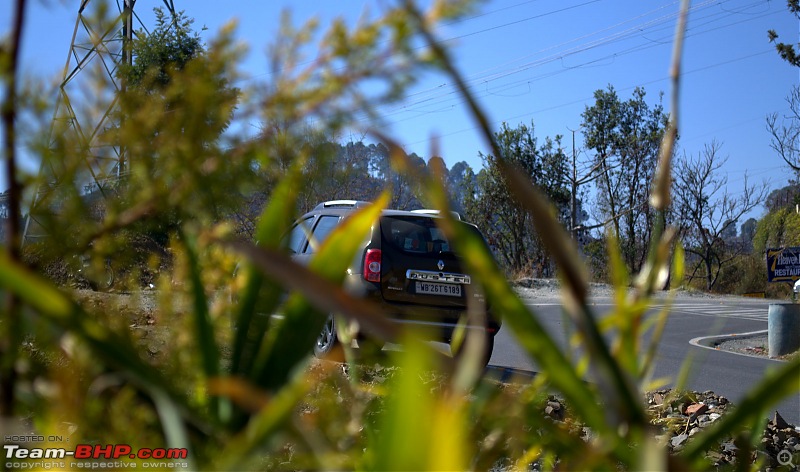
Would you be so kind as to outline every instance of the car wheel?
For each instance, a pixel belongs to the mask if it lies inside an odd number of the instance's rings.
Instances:
[[[105,265],[105,268],[103,282],[103,289],[111,289],[115,282],[115,274],[113,268],[108,260]]]
[[[326,320],[324,325],[314,345],[314,355],[318,358],[324,358],[329,354],[338,343],[337,332],[334,316],[330,315]]]
[[[483,344],[480,360],[480,365],[484,367],[488,365],[492,355],[494,346],[494,340],[495,336],[493,334],[485,333],[483,337],[485,341]],[[481,339],[473,334],[471,337],[468,333],[463,344],[457,351],[453,352],[453,348],[451,343],[451,352],[454,358],[458,360],[463,357],[468,350],[469,346],[470,340],[476,340]]]

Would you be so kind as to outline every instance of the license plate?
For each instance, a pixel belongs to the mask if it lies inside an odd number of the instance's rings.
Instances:
[[[416,293],[452,296],[461,296],[462,290],[462,286],[455,284],[443,284],[423,282],[416,282]]]

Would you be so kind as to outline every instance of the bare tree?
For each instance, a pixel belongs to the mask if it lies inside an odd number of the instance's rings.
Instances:
[[[695,158],[685,155],[676,161],[674,189],[675,203],[683,240],[688,255],[689,279],[702,278],[706,280],[706,290],[712,290],[724,266],[744,253],[743,245],[726,243],[724,236],[737,221],[763,201],[768,189],[766,182],[759,185],[750,185],[745,174],[744,190],[738,195],[729,194],[727,187],[727,176],[720,172],[728,157],[720,157],[721,144],[713,141],[704,147],[703,151]]]
[[[789,113],[782,116],[776,112],[767,116],[767,129],[771,136],[770,145],[784,160],[795,172],[800,172],[800,87],[795,86],[786,100],[789,105]]]

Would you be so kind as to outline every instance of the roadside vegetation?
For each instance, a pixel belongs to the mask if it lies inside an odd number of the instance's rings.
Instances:
[[[611,86],[596,93],[597,103],[583,113],[587,167],[563,150],[562,137],[534,139],[533,124],[492,128],[436,34],[436,24],[457,19],[478,7],[471,1],[436,1],[424,12],[414,1],[403,2],[350,29],[337,22],[324,31],[313,21],[297,26],[287,17],[270,51],[275,70],[269,84],[237,86],[240,47],[232,41],[232,28],[202,45],[185,16],[159,18],[155,39],[142,33],[134,44],[136,68],[121,69],[119,78],[127,83],[102,141],[119,150],[117,178],[94,199],[81,190],[91,158],[80,135],[57,123],[51,134],[52,104],[42,102],[34,81],[20,78],[17,55],[25,1],[16,0],[14,30],[2,47],[4,157],[10,189],[5,251],[0,257],[0,288],[5,299],[0,320],[0,412],[4,431],[36,432],[70,439],[53,447],[98,443],[189,449],[192,468],[215,470],[272,469],[470,470],[506,468],[662,470],[708,469],[729,463],[709,454],[722,443],[735,442],[740,467],[764,467],[769,459],[756,454],[771,407],[799,390],[800,357],[770,370],[737,407],[675,448],[654,427],[654,408],[686,410],[681,377],[674,398],[644,400],[665,382],[652,376],[656,348],[669,313],[645,314],[652,294],[687,279],[713,291],[742,260],[724,237],[766,190],[756,184],[745,197],[728,197],[719,182],[719,146],[711,144],[702,156],[678,158],[678,75],[688,3],[684,1],[676,32],[669,114],[638,89],[627,102],[619,99]],[[542,368],[540,374],[519,389],[483,377],[478,349],[455,361],[387,321],[374,306],[347,296],[339,285],[359,242],[349,236],[369,228],[383,207],[409,208],[419,206],[442,209],[441,229],[470,256],[465,262],[527,354]],[[399,102],[422,73],[438,73],[455,83],[490,151],[477,174],[462,162],[447,170],[432,141],[429,161],[405,152],[381,130],[380,106]],[[282,237],[298,213],[321,200],[346,197],[373,200],[331,235],[307,267],[293,263],[282,248]],[[510,286],[508,274],[559,277],[572,338],[570,351],[561,350]],[[346,319],[345,342],[360,332],[375,342],[400,343],[405,349],[387,354],[344,348],[339,363],[311,361],[311,346],[329,312]],[[110,264],[122,289],[138,300],[94,306],[67,284],[77,258],[85,280],[101,283]],[[592,278],[614,284],[616,308],[599,323],[587,296]],[[47,238],[21,250],[23,200],[38,191],[33,211]],[[85,107],[107,110],[116,88],[98,74]],[[589,233],[583,207],[588,185],[598,185],[597,219],[609,229]],[[17,163],[23,138],[50,171],[25,176]],[[487,234],[494,253],[453,221],[450,209],[462,211]],[[264,123],[259,139],[248,139],[233,122]],[[334,139],[356,127],[374,144]],[[772,245],[775,225],[752,232],[753,240]],[[129,316],[146,298],[152,309]],[[689,180],[704,165],[706,180]],[[278,322],[262,315],[278,311],[285,315]],[[303,56],[308,46],[316,51],[311,62]],[[59,285],[52,274],[66,274]],[[469,311],[480,318],[482,306]]]

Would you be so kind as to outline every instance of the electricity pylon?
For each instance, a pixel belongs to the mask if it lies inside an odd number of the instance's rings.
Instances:
[[[99,6],[109,4],[98,1],[81,0],[59,91],[50,131],[50,148],[54,147],[55,139],[69,134],[67,141],[77,143],[77,148],[69,152],[77,152],[82,160],[81,168],[69,173],[58,160],[57,153],[51,153],[43,158],[39,173],[39,187],[34,195],[25,225],[23,242],[33,241],[46,235],[47,230],[36,217],[36,205],[58,206],[49,197],[54,186],[75,185],[81,193],[99,193],[103,198],[117,185],[126,172],[128,156],[124,147],[101,138],[120,126],[119,119],[114,116],[119,96],[125,89],[124,81],[119,78],[117,72],[121,66],[132,64],[131,46],[135,27],[149,34],[141,19],[134,11],[135,0],[116,0],[117,15],[109,21],[90,16],[89,6],[93,3]],[[108,98],[108,108],[101,113],[75,106],[88,100],[86,84],[91,72],[97,72],[112,85],[113,96]],[[168,11],[175,18],[175,13],[173,0],[162,0]],[[74,181],[64,182],[70,177]]]

